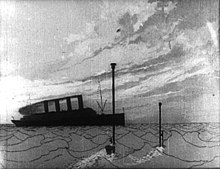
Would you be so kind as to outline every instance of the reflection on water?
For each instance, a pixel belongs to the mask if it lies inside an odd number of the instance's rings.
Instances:
[[[179,167],[183,168],[200,167],[220,167],[220,140],[219,123],[192,123],[188,124],[163,124],[165,150],[162,156],[148,160],[142,160],[154,149],[158,146],[158,124],[132,124],[125,127],[116,127],[116,152],[113,159],[109,160],[106,158],[96,158],[96,164],[91,167],[106,168],[166,168],[174,168]],[[19,128],[12,125],[1,125],[0,134],[0,168],[73,168],[81,161],[103,151],[104,147],[109,143],[109,139],[112,135],[112,127],[91,127],[87,126],[83,127],[31,127]]]

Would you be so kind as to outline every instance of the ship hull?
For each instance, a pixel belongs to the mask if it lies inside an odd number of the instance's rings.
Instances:
[[[109,114],[92,116],[88,117],[84,117],[64,118],[56,118],[48,120],[47,120],[43,118],[39,120],[40,119],[16,120],[12,120],[12,121],[17,127],[30,126],[100,126],[119,125],[124,126],[125,124],[125,118],[124,113],[120,113],[122,114],[114,114],[116,115]]]

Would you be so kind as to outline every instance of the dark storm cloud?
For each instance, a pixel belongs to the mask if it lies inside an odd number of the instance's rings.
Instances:
[[[74,65],[82,64],[84,61],[89,60],[90,60],[98,55],[102,52],[106,50],[110,50],[119,45],[119,46],[123,46],[123,43],[128,39],[126,38],[131,37],[135,35],[137,34],[135,33],[140,33],[141,31],[134,32],[134,24],[137,23],[137,15],[135,14],[131,16],[132,15],[128,12],[125,13],[125,14],[121,16],[118,20],[118,24],[120,25],[120,28],[114,31],[120,33],[120,36],[114,39],[116,40],[110,44],[109,44],[94,51],[93,52],[91,56],[84,59],[79,63],[78,63]],[[130,44],[135,43],[138,39],[138,38],[135,40],[131,40],[133,41],[129,42]],[[152,38],[148,38],[152,40],[150,41],[155,41],[153,36]],[[142,35],[141,40],[144,41],[144,37]],[[152,32],[151,33],[152,35]],[[145,40],[146,42],[146,39]]]
[[[172,18],[183,18],[184,20],[185,21],[180,24],[177,26],[181,29],[193,29],[198,28],[205,25],[207,21],[213,22],[214,21],[218,21],[219,17],[219,1],[217,0],[208,0],[210,1],[204,0],[183,0],[185,1],[179,0],[177,4],[176,10],[171,11],[169,14]],[[211,12],[210,10],[211,8]]]
[[[183,0],[175,0],[170,2],[176,3],[176,7],[175,9],[170,11],[169,14],[166,14],[166,19],[175,21],[175,20],[179,19],[183,19],[185,21],[177,26],[181,29],[189,29],[198,28],[205,25],[207,21],[213,22],[214,21],[218,21],[219,17],[219,1],[217,0]],[[143,27],[144,27],[148,25],[157,24],[164,22],[162,13],[159,11],[154,15],[149,18],[147,22],[146,21]],[[155,2],[156,0],[151,0],[153,1],[149,1],[149,3]],[[163,0],[157,0],[159,1],[164,2]],[[156,15],[161,17],[155,17]],[[211,8],[211,13],[210,11]]]
[[[132,17],[131,14],[128,12],[127,12],[120,18],[119,18],[118,22],[121,27],[120,32],[121,32],[121,36],[123,37],[127,37],[128,36],[134,32],[134,28],[133,27],[135,23],[136,25],[137,21],[137,16],[135,13]]]

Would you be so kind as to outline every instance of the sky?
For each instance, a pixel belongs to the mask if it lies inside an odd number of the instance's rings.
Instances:
[[[0,123],[9,123],[12,118],[18,119],[23,117],[18,111],[21,107],[35,103],[43,100],[78,94],[82,94],[86,106],[91,107],[100,112],[96,101],[100,102],[99,83],[102,89],[103,100],[107,100],[104,113],[111,113],[111,70],[110,63],[117,63],[116,70],[116,113],[125,112],[127,122],[156,122],[158,118],[158,103],[162,101],[162,110],[163,122],[169,123],[206,122],[219,122],[219,14],[219,4],[217,0],[188,0],[180,1],[174,0],[170,1],[138,0],[131,1],[127,0],[111,1],[107,0],[59,1],[18,1],[0,1],[0,114]]]

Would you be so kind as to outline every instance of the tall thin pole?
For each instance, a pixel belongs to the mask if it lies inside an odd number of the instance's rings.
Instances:
[[[162,146],[162,142],[161,137],[162,136],[161,129],[161,108],[162,104],[163,103],[159,102],[159,146],[161,147]]]
[[[111,63],[110,66],[111,64],[112,72],[112,106],[113,116],[115,113],[115,79],[114,72],[116,64],[117,63]],[[115,145],[115,126],[113,123],[113,145]]]

